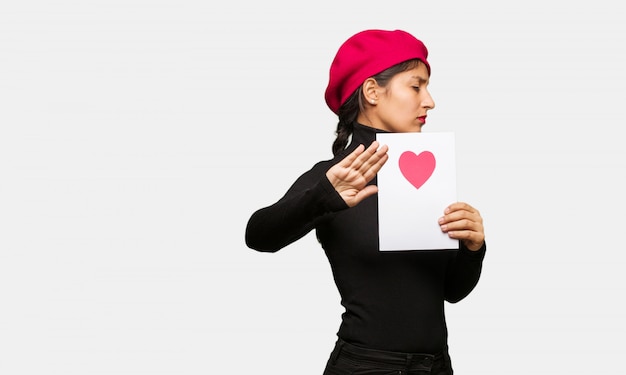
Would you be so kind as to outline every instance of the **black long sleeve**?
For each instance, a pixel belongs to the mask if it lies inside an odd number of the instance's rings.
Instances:
[[[320,171],[327,170],[326,163],[319,163],[310,171],[299,178],[279,201],[272,205],[261,209],[255,212],[248,221],[245,238],[247,246],[258,251],[275,252],[304,236],[314,228],[316,221],[326,214],[349,208],[334,189],[324,174],[320,176]]]
[[[452,303],[458,302],[467,296],[474,288],[477,284],[482,270],[482,264],[486,250],[486,243],[478,251],[472,251],[468,249],[461,243],[460,248],[456,255],[449,264],[445,282],[445,300]]]

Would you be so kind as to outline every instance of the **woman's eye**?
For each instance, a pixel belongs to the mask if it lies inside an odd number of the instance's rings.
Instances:
[[[413,88],[415,91],[419,91],[421,89],[417,86],[413,86]]]

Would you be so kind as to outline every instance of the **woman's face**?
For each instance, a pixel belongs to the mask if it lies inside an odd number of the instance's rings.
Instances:
[[[388,82],[387,86],[378,88],[379,95],[375,105],[370,107],[365,117],[369,120],[370,124],[364,124],[383,130],[394,132],[420,132],[422,127],[426,122],[427,112],[434,108],[435,104],[427,88],[429,81],[428,70],[424,64],[420,64],[416,67],[396,75]]]

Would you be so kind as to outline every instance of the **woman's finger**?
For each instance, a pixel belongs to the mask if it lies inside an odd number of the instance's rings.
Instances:
[[[351,163],[350,167],[358,171],[365,165],[366,167],[368,160],[369,160],[376,155],[379,145],[378,141],[373,141],[371,145],[366,149]]]
[[[361,155],[362,159],[359,161],[363,162],[356,168],[359,173],[364,174],[369,171],[373,168],[375,169],[374,176],[382,165],[380,164],[380,160],[387,157],[388,146],[384,145],[377,148],[371,147],[365,152]]]
[[[338,163],[341,166],[347,168],[351,167],[357,158],[363,153],[365,149],[364,145],[360,144],[357,148]]]

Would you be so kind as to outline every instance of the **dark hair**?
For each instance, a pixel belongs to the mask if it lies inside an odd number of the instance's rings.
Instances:
[[[341,106],[338,111],[338,116],[339,120],[336,131],[337,136],[332,146],[333,155],[335,156],[347,146],[349,138],[353,131],[354,125],[360,112],[364,110],[362,86],[358,87]],[[413,69],[419,65],[421,61],[417,59],[411,59],[393,66],[371,77],[382,87],[385,87],[394,76],[405,71]]]

